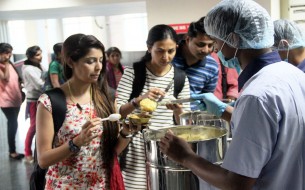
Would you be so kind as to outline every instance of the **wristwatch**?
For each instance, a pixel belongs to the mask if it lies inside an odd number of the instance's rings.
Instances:
[[[72,138],[69,142],[69,150],[73,153],[78,153],[80,150],[80,148],[73,143],[73,139]]]

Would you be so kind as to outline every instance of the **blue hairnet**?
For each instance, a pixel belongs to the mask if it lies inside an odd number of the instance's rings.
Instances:
[[[274,28],[275,32],[274,39],[274,47],[281,51],[282,50],[294,49],[300,47],[305,47],[305,36],[302,32],[298,26],[295,22],[282,19],[274,21]],[[289,46],[285,43],[280,44],[281,40],[286,40],[289,44]]]
[[[259,49],[271,47],[274,43],[274,32],[273,23],[269,15],[266,10],[255,2],[251,0],[223,0],[212,9],[207,15],[204,22],[205,29],[208,34],[225,42],[229,45],[236,48],[243,49]]]

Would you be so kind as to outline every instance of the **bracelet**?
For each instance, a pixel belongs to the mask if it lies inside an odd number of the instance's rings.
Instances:
[[[128,134],[128,135],[123,134],[123,131],[122,133],[123,129],[122,131],[121,129],[119,133],[122,138],[127,139],[131,138],[132,136],[132,134]]]
[[[140,107],[139,106],[136,102],[136,98],[133,98],[131,101],[132,105],[136,108]]]

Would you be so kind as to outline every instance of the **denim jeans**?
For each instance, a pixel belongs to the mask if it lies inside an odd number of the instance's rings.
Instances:
[[[18,126],[18,116],[20,109],[20,107],[9,107],[5,108],[1,108],[3,112],[7,119],[7,132],[9,148],[9,152],[11,153],[15,153],[16,151],[16,145],[15,138]]]

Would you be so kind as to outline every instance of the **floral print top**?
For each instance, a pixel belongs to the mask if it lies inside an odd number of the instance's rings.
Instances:
[[[106,173],[101,155],[101,141],[99,137],[94,139],[87,145],[82,146],[80,151],[68,158],[49,167],[46,176],[46,183],[45,190],[55,189],[61,190],[66,189],[97,189],[101,190],[108,189],[109,185],[106,179]],[[81,105],[82,110],[79,110],[75,104],[67,103],[67,108],[66,117],[54,140],[54,146],[58,147],[72,139],[79,134],[82,128],[83,124],[87,121],[91,114],[90,110],[94,110],[92,104],[90,107],[90,103]],[[38,101],[44,105],[46,109],[52,112],[51,103],[49,97],[45,94],[40,96]],[[98,132],[102,131],[102,125],[101,127]],[[96,113],[92,113],[93,118]]]

